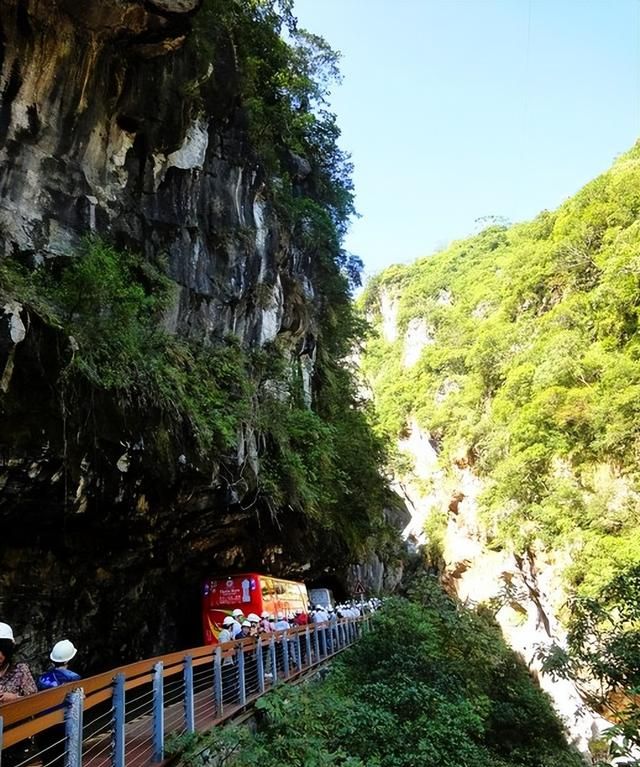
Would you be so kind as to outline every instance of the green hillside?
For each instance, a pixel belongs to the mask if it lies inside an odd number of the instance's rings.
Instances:
[[[295,687],[285,685],[258,702],[258,721],[255,733],[236,727],[178,739],[172,749],[182,753],[185,767],[250,767],[279,767],[283,765],[311,767],[509,767],[581,767],[582,759],[564,740],[562,729],[546,695],[535,685],[522,661],[506,645],[500,632],[486,613],[460,609],[458,604],[447,598],[431,578],[425,578],[414,587],[410,600],[394,598],[373,619],[373,631],[333,662],[328,679]]]
[[[508,546],[521,551],[536,541],[573,552],[568,580],[581,594],[594,594],[619,571],[640,561],[639,499],[640,405],[640,339],[637,332],[640,292],[640,144],[554,212],[543,212],[532,222],[507,227],[496,225],[409,266],[392,266],[370,282],[362,299],[368,315],[379,324],[381,296],[397,300],[398,338],[387,344],[381,333],[369,341],[362,363],[375,395],[381,432],[395,441],[412,417],[438,441],[444,467],[462,456],[485,481],[482,511],[492,547]],[[404,335],[411,320],[423,319],[431,338],[415,365],[403,368]]]

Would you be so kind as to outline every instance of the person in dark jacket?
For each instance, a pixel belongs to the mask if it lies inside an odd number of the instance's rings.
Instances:
[[[53,663],[53,667],[41,675],[37,681],[37,686],[39,690],[51,689],[69,682],[77,681],[81,678],[79,674],[69,669],[68,665],[77,653],[77,650],[70,640],[64,639],[55,644],[50,654],[50,659]]]
[[[77,655],[77,650],[70,640],[65,639],[56,643],[52,649],[49,657],[53,664],[51,668],[39,676],[36,683],[39,691],[52,689],[70,682],[75,682],[81,678],[79,674],[69,669],[68,664]],[[65,757],[65,724],[59,724],[49,728],[39,735],[39,745],[45,755],[44,760],[48,767],[64,767]]]

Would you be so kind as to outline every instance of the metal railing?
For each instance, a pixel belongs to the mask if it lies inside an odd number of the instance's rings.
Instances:
[[[243,711],[255,700],[277,684],[298,679],[356,641],[369,626],[369,615],[356,619],[345,619],[324,624],[303,626],[222,644],[206,646],[142,661],[40,693],[0,706],[0,767],[139,767],[164,761],[165,736],[205,730]]]

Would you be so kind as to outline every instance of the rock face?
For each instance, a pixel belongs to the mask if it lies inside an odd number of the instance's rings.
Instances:
[[[307,354],[302,374],[308,397],[313,369],[316,305],[314,264],[293,242],[266,199],[265,178],[251,150],[244,115],[238,107],[233,48],[218,47],[212,66],[201,68],[189,43],[190,27],[199,10],[200,0],[0,0],[0,260],[10,254],[28,264],[69,256],[87,234],[96,233],[151,258],[165,256],[177,287],[175,301],[165,320],[169,331],[204,342],[232,334],[245,346],[263,346],[277,337],[291,355]],[[74,341],[0,294],[0,382],[4,411],[0,430],[0,617],[14,625],[27,658],[44,658],[44,649],[65,634],[74,639],[86,670],[199,641],[199,579],[211,570],[269,566],[297,575],[330,555],[319,542],[310,547],[304,522],[292,514],[275,521],[250,504],[244,506],[242,473],[214,466],[206,476],[189,465],[183,454],[175,456],[170,468],[149,465],[145,455],[145,418],[133,423],[108,400],[94,403],[95,420],[87,421],[64,406],[64,394],[53,384],[74,352]],[[251,428],[239,435],[235,466],[254,465],[257,446]],[[295,176],[301,183],[310,166],[297,157]]]
[[[302,336],[309,321],[303,306],[313,295],[312,271],[305,257],[290,246],[261,193],[265,181],[250,150],[241,117],[232,107],[232,81],[228,92],[216,86],[216,115],[203,112],[204,106],[183,95],[196,68],[193,52],[183,46],[189,23],[183,16],[197,5],[193,0],[148,3],[100,2],[78,11],[73,3],[3,2],[0,139],[0,252],[43,258],[71,253],[81,237],[92,231],[108,232],[116,243],[153,254],[167,253],[172,275],[180,287],[172,329],[185,334],[221,336],[230,331],[245,341],[266,343],[286,328]],[[213,77],[211,68],[202,77]]]
[[[395,558],[386,557],[384,562],[378,552],[371,551],[365,560],[351,566],[346,576],[346,591],[353,596],[358,596],[358,587],[364,587],[366,596],[374,594],[379,595],[391,593],[395,591],[401,583],[404,572],[404,549],[398,548]],[[412,516],[404,500],[400,495],[396,494],[394,505],[384,509],[385,520],[390,527],[400,533],[410,524]]]

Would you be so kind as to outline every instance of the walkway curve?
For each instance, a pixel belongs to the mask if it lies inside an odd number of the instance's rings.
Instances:
[[[145,767],[163,762],[165,736],[209,729],[243,711],[274,685],[298,680],[356,641],[370,627],[370,615],[355,619],[344,619],[323,624],[299,627],[218,645],[200,647],[144,660],[0,706],[0,756],[10,757],[11,767]]]

